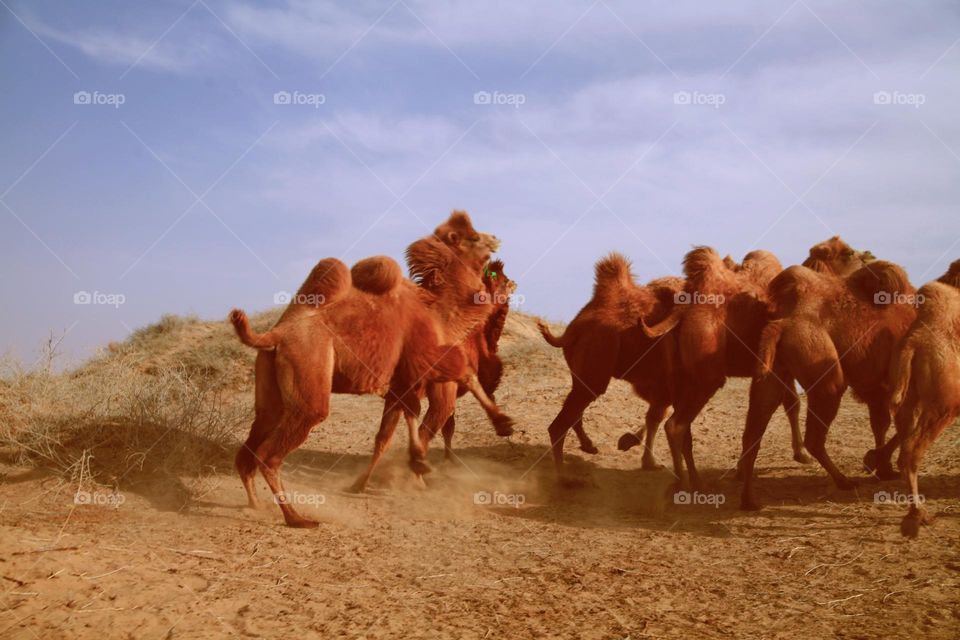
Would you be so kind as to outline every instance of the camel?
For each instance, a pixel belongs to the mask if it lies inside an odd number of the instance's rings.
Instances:
[[[510,297],[516,289],[516,284],[505,274],[502,260],[490,261],[484,271],[483,280],[487,298],[494,306],[494,310],[483,326],[478,326],[461,346],[471,371],[475,372],[482,388],[492,400],[502,378],[503,362],[497,354],[499,341],[509,310]],[[469,391],[463,383],[432,383],[427,390],[430,403],[419,432],[424,453],[440,425],[444,441],[444,458],[449,461],[452,456],[452,442],[456,423],[455,414],[452,409],[444,421],[441,410],[450,406],[449,397],[459,398]]]
[[[696,247],[684,257],[685,294],[689,304],[677,305],[665,320],[652,327],[642,326],[648,337],[657,337],[673,331],[678,351],[677,357],[674,412],[665,425],[679,488],[702,486],[693,459],[691,424],[706,404],[725,383],[727,377],[752,377],[756,368],[761,333],[769,318],[769,284],[783,271],[779,260],[771,253],[759,250],[748,253],[740,264],[731,267],[731,261],[721,260],[718,253],[709,247]],[[856,252],[837,236],[811,247],[806,264],[811,272],[824,273],[832,277],[849,273],[873,257],[867,252]],[[799,401],[792,376],[783,375],[776,379],[779,392],[777,406],[783,405],[790,423],[794,458],[806,464],[810,460],[804,451],[799,422]]]
[[[422,484],[424,475],[432,471],[425,459],[429,440],[422,435],[426,430],[432,433],[455,411],[457,387],[462,385],[479,400],[499,436],[506,437],[513,434],[513,420],[504,414],[488,396],[479,380],[477,368],[469,358],[470,352],[464,349],[467,338],[482,327],[498,309],[493,296],[489,295],[484,279],[488,271],[485,261],[452,260],[444,256],[448,251],[442,239],[446,233],[440,228],[432,235],[417,241],[407,247],[406,256],[411,280],[417,287],[426,306],[437,315],[446,331],[446,339],[464,355],[466,364],[465,375],[456,380],[418,380],[411,390],[418,402],[426,396],[429,403],[423,426],[418,430],[413,421],[415,415],[406,414],[410,434],[409,443],[409,466]],[[375,440],[374,453],[367,468],[350,488],[354,492],[363,492],[375,468],[389,445],[397,418],[390,414],[390,404],[386,402],[381,422],[381,428]],[[470,283],[467,288],[454,289],[455,304],[437,304],[451,298],[451,269],[459,274],[458,279]]]
[[[913,538],[917,536],[921,525],[930,525],[933,519],[923,509],[918,487],[918,470],[927,449],[960,414],[960,259],[951,264],[949,271],[937,281],[924,285],[918,292],[919,309],[917,317],[894,353],[890,371],[891,411],[897,416],[896,425],[901,444],[898,465],[910,488],[911,498],[908,512],[901,522],[901,534]]]
[[[907,331],[916,316],[915,291],[902,268],[890,262],[874,261],[843,278],[817,272],[802,266],[790,267],[771,281],[770,292],[773,308],[773,320],[763,329],[759,349],[761,365],[752,385],[739,471],[744,481],[740,509],[755,510],[760,508],[753,495],[753,470],[762,436],[771,415],[782,395],[782,379],[798,380],[807,392],[808,402],[805,443],[807,449],[827,471],[839,489],[853,488],[855,483],[841,472],[831,460],[825,446],[828,430],[837,413],[842,396],[849,385],[857,398],[867,404],[877,448],[881,450],[890,421],[890,397],[888,374],[893,349]],[[880,459],[878,476],[885,477],[892,472],[889,461]]]
[[[511,422],[486,396],[475,375],[470,374],[464,354],[456,345],[493,312],[492,304],[477,304],[473,296],[482,289],[480,271],[500,242],[493,236],[476,232],[467,214],[456,210],[433,234],[411,245],[407,256],[419,277],[437,285],[431,292],[404,278],[399,265],[389,257],[378,256],[362,260],[349,269],[339,259],[327,258],[318,262],[274,327],[261,335],[253,331],[243,310],[234,310],[229,317],[241,342],[257,350],[255,420],[235,462],[252,508],[260,506],[253,480],[259,467],[290,527],[317,527],[318,522],[303,517],[288,503],[279,472],[284,457],[303,443],[312,429],[329,415],[331,393],[376,394],[385,397],[385,407],[368,475],[387,446],[402,412],[410,430],[410,451],[419,450],[416,426],[422,385],[432,382],[463,381],[492,417],[505,426]]]
[[[672,401],[671,377],[668,372],[674,361],[672,340],[649,339],[640,331],[638,321],[644,317],[659,322],[674,305],[675,296],[683,289],[680,278],[661,278],[641,287],[635,283],[629,262],[622,254],[612,253],[596,263],[593,296],[567,327],[562,335],[556,337],[545,323],[539,322],[539,329],[549,345],[562,349],[571,374],[572,388],[549,428],[554,462],[559,476],[563,481],[563,446],[568,430],[574,429],[580,441],[580,448],[589,453],[597,453],[597,449],[584,431],[582,421],[584,410],[605,391],[613,378],[629,381],[637,395],[650,403],[645,420],[646,442],[642,462],[643,469],[660,469],[653,455],[652,445],[656,431]]]

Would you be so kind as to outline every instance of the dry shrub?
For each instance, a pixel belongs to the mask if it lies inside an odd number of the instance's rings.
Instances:
[[[213,359],[231,350],[225,339],[212,341],[198,356],[212,365],[200,366],[195,351],[181,333],[194,325],[219,334],[219,327],[194,320],[166,317],[158,324],[138,331],[121,345],[112,345],[105,354],[77,370],[60,374],[53,372],[54,353],[47,354],[45,365],[29,371],[13,361],[0,362],[0,451],[7,462],[45,467],[65,476],[87,475],[95,481],[120,487],[173,478],[190,483],[232,468],[232,455],[252,411],[248,394],[236,395],[224,379],[225,367],[243,368],[243,362],[225,360],[212,367]],[[173,345],[194,356],[193,360],[170,356]]]

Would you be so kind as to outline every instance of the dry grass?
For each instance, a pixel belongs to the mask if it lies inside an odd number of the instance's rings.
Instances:
[[[242,430],[252,412],[249,394],[234,393],[250,375],[252,355],[237,342],[225,322],[209,323],[192,318],[165,316],[158,323],[135,331],[126,342],[111,344],[103,353],[78,369],[61,373],[54,372],[55,344],[50,343],[40,366],[28,371],[19,362],[4,361],[0,373],[0,453],[8,462],[33,465],[74,480],[87,475],[94,481],[118,487],[146,480],[200,479],[229,469]],[[259,317],[260,323],[269,323],[270,317]]]

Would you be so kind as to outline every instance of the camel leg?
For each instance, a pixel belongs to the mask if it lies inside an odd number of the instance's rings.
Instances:
[[[917,536],[920,526],[931,525],[934,519],[922,508],[922,499],[919,493],[918,484],[919,467],[929,447],[956,418],[956,412],[941,412],[933,413],[925,408],[918,422],[916,431],[901,443],[901,467],[908,479],[912,500],[908,513],[901,522],[901,533],[905,536],[913,538]]]
[[[430,442],[439,430],[443,429],[445,445],[445,454],[448,458],[452,451],[451,447],[454,427],[451,423],[448,435],[447,426],[453,419],[456,405],[457,383],[431,383],[427,388],[428,407],[419,431],[419,436],[425,456]]]
[[[737,469],[737,477],[743,481],[740,510],[757,510],[761,508],[755,498],[753,488],[755,464],[763,436],[771,418],[779,405],[784,402],[784,387],[775,374],[755,379],[751,382],[746,424],[742,438],[742,450]]]
[[[684,464],[683,449],[683,439],[684,435],[682,423],[678,425],[676,411],[675,411],[666,422],[664,428],[667,438],[670,450],[677,490],[686,490],[689,486],[689,481]]]
[[[455,427],[456,423],[454,414],[451,414],[442,427],[442,434],[444,441],[444,456],[445,460],[450,460],[452,457],[452,442],[455,431]]]
[[[258,467],[258,461],[256,455],[257,450],[266,438],[279,422],[280,418],[265,411],[258,410],[247,439],[237,452],[235,459],[235,467],[241,479],[248,498],[248,507],[259,510],[263,506],[257,494],[255,483],[255,478]]]
[[[476,398],[481,405],[494,426],[497,435],[504,437],[512,435],[514,421],[501,411],[497,405],[492,401],[482,387],[476,375],[471,373],[463,382],[472,395]]]
[[[364,491],[375,468],[389,446],[402,412],[402,406],[397,402],[388,400],[383,412],[379,429],[375,437],[374,450],[367,468],[349,489],[353,492],[359,493]]]
[[[800,424],[800,415],[801,405],[799,396],[796,390],[795,381],[792,379],[784,379],[784,383],[785,391],[782,403],[785,412],[788,418],[791,430],[791,441],[793,453],[793,459],[800,464],[809,464],[813,462],[812,458],[806,452],[803,445],[803,436]]]
[[[419,477],[431,472],[432,470],[425,460],[426,448],[423,444],[420,437],[417,421],[417,415],[404,411],[404,416],[408,427],[409,459],[409,465],[412,471]]]
[[[592,401],[593,397],[587,389],[576,384],[564,401],[560,411],[549,426],[548,431],[551,441],[552,452],[556,471],[561,480],[564,478],[563,471],[563,446],[567,432],[582,418],[583,412]]]
[[[326,418],[329,410],[305,415],[288,410],[278,424],[276,429],[269,434],[257,449],[255,456],[262,474],[270,487],[283,514],[287,525],[296,528],[313,528],[318,526],[319,522],[300,516],[289,502],[288,495],[284,489],[279,470],[284,458],[304,442],[314,425]],[[329,402],[328,394],[325,403]]]
[[[885,445],[886,435],[891,424],[890,407],[887,399],[884,394],[871,397],[868,402],[870,421],[875,441],[875,448],[867,452],[864,458],[864,466],[868,472],[873,473],[878,479],[889,480],[898,478],[899,474],[894,469],[891,461],[893,450]]]
[[[258,467],[258,461],[255,453],[266,438],[277,426],[283,415],[283,402],[276,375],[276,352],[261,352],[257,354],[255,362],[255,402],[256,414],[247,439],[238,451],[235,458],[235,467],[245,488],[250,508],[260,508],[262,504],[257,494],[255,483],[255,478]]]
[[[829,428],[836,416],[845,387],[842,381],[842,374],[837,365],[812,389],[808,393],[808,408],[806,425],[805,444],[807,449],[833,479],[837,487],[843,489],[851,489],[856,486],[856,482],[848,478],[836,467],[826,450],[825,443]]]
[[[643,470],[656,470],[663,469],[663,466],[657,462],[653,453],[653,445],[656,433],[660,424],[665,416],[669,405],[653,403],[649,406],[645,419],[645,431],[646,431],[641,468]]]
[[[634,432],[628,432],[622,435],[618,441],[618,450],[625,451],[644,443],[644,451],[641,469],[646,470],[658,470],[664,467],[657,463],[652,450],[654,439],[660,424],[663,420],[669,405],[664,404],[650,403],[646,414],[644,426]],[[640,439],[645,433],[645,440]]]
[[[680,488],[692,487],[694,491],[701,491],[703,486],[694,462],[692,442],[692,423],[719,387],[709,384],[687,394],[674,405],[674,412],[665,427],[670,444],[675,470]],[[686,467],[686,473],[677,468],[677,454],[678,450],[682,455],[683,461]]]
[[[585,431],[583,426],[582,415],[574,424],[572,427],[578,439],[580,448],[583,451],[590,454],[597,454],[599,451]]]

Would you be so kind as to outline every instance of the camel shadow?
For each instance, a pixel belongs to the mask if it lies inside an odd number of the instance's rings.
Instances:
[[[763,468],[755,486],[764,509],[758,513],[739,510],[741,484],[730,469],[701,469],[705,487],[701,494],[677,494],[671,470],[648,471],[606,467],[574,453],[566,455],[567,474],[574,482],[562,483],[556,478],[548,446],[506,442],[493,445],[456,448],[453,461],[444,461],[442,450],[432,449],[428,459],[435,472],[426,476],[427,487],[421,496],[424,502],[452,493],[471,494],[478,507],[490,509],[505,517],[589,529],[644,529],[652,531],[681,531],[712,537],[735,536],[730,523],[748,522],[751,529],[759,528],[780,536],[797,522],[820,518],[836,521],[836,528],[859,526],[850,516],[867,513],[861,526],[875,526],[877,517],[889,518],[891,525],[901,517],[907,506],[894,504],[907,493],[901,480],[879,482],[863,476],[856,490],[839,490],[819,467]],[[342,454],[302,448],[288,457],[283,473],[299,482],[338,493],[344,492],[369,461],[369,454]],[[371,482],[367,497],[389,497],[394,489],[413,477],[406,464],[406,452],[401,450],[386,458]],[[960,476],[931,475],[923,477],[923,493],[928,500],[947,499],[960,495]],[[438,518],[446,503],[438,499],[435,506]],[[948,511],[940,517],[954,518],[960,515]],[[770,470],[789,473],[765,476]],[[881,505],[879,516],[873,505]]]

